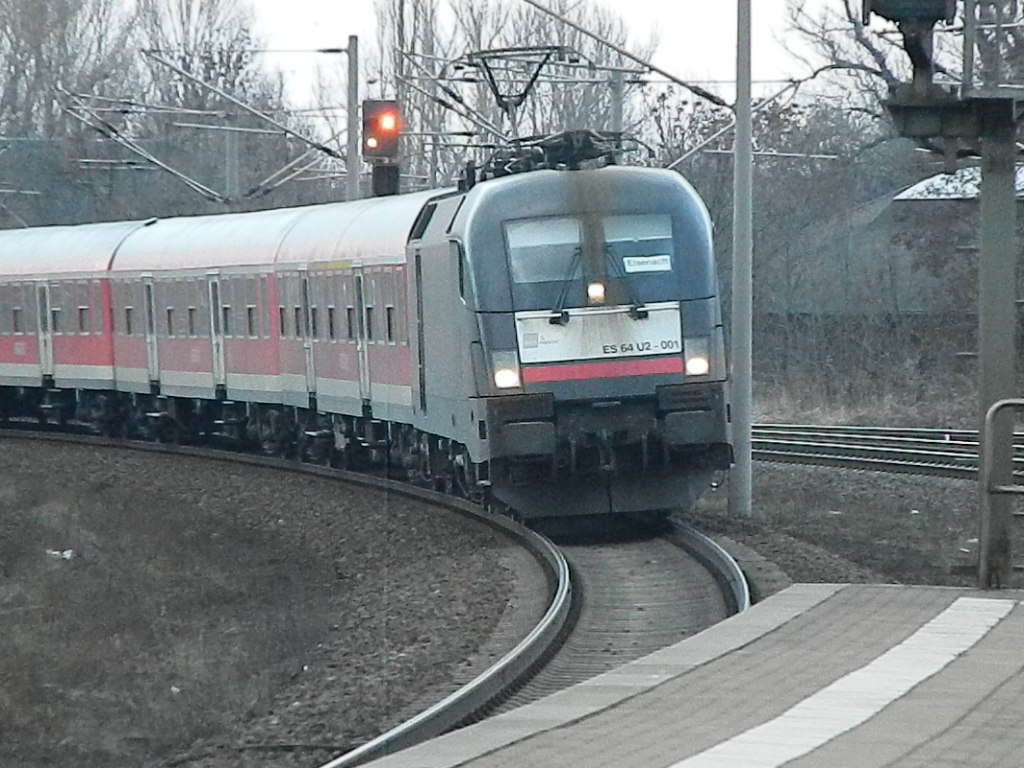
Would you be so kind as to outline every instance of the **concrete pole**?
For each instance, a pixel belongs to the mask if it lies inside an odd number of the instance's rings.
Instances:
[[[617,70],[613,72],[610,85],[611,89],[611,122],[610,131],[621,134],[624,127],[624,80],[622,71]]]
[[[238,133],[230,128],[225,131],[225,196],[233,203],[237,201],[240,193],[239,152],[239,140]]]
[[[346,200],[355,200],[359,198],[359,176],[361,168],[360,147],[360,137],[361,123],[359,113],[359,86],[358,82],[359,66],[358,37],[353,35],[348,37],[347,55],[348,65],[347,88],[347,139],[346,162]]]
[[[1015,298],[1016,275],[1015,126],[1013,118],[1013,102],[1008,99],[994,99],[979,107],[982,125],[981,236],[979,267],[979,412],[981,436],[985,441],[985,414],[995,402],[1015,396],[1016,317]],[[1011,496],[990,494],[980,486],[979,588],[1008,587],[1011,571],[1010,544],[1010,522],[1013,502]],[[992,428],[991,482],[997,485],[1012,484],[1012,444],[1013,420],[1009,411]],[[978,477],[986,476],[983,467]]]
[[[729,497],[729,513],[735,517],[751,517],[752,477],[751,438],[752,366],[752,134],[751,83],[751,0],[738,0],[737,25],[736,126],[734,157],[733,267],[732,285],[731,350],[732,421],[735,463],[730,474]]]

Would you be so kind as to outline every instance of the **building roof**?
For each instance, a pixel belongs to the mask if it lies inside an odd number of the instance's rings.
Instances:
[[[951,174],[938,174],[914,184],[895,196],[894,200],[899,201],[973,200],[979,199],[980,193],[981,169],[976,166],[962,168]],[[1016,169],[1016,198],[1024,198],[1024,166],[1018,165]]]

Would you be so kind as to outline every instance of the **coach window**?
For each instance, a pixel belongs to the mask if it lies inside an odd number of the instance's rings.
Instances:
[[[368,305],[365,309],[365,323],[366,341],[372,341],[374,337],[374,327],[373,323],[374,307]]]
[[[389,305],[385,308],[386,316],[386,325],[387,341],[391,343],[395,342],[394,308],[395,307]]]
[[[78,312],[78,332],[84,334],[88,334],[90,330],[90,308],[87,306],[80,306],[77,308]]]
[[[247,305],[246,312],[247,334],[251,337],[255,337],[258,335],[257,322],[257,310],[255,305]]]
[[[287,314],[285,306],[279,306],[279,332],[281,338],[285,338],[287,334],[286,328]]]
[[[127,306],[124,313],[125,321],[125,335],[129,336],[133,335],[133,307]]]
[[[351,341],[355,339],[355,312],[354,307],[350,306],[346,308],[346,331],[347,339]]]
[[[296,338],[303,338],[304,334],[303,332],[304,328],[302,308],[299,306],[294,306],[294,318],[295,334]]]
[[[328,306],[327,311],[328,336],[329,340],[334,341],[336,340],[336,308],[333,306]]]
[[[12,307],[12,332],[15,334],[22,334],[25,332],[23,318],[23,311],[21,307]]]
[[[318,324],[318,308],[315,306],[310,307],[310,333],[312,339],[319,339]]]
[[[62,334],[63,332],[61,317],[62,313],[61,308],[51,308],[51,331],[55,334]]]
[[[188,337],[196,337],[196,323],[197,309],[193,306],[187,308]]]
[[[174,336],[174,313],[173,308],[169,307],[166,310],[166,334],[169,338]]]
[[[232,320],[230,305],[222,305],[221,309],[223,336],[232,336],[231,318]]]

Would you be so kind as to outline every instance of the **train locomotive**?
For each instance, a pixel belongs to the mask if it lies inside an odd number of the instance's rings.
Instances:
[[[552,168],[502,175],[448,189],[268,211],[0,231],[0,416],[86,422],[102,433],[184,442],[220,439],[260,446],[263,451],[344,466],[383,464],[402,476],[500,502],[524,518],[657,511],[684,507],[731,463],[728,375],[709,216],[697,193],[680,175],[666,170],[612,165],[596,168]]]

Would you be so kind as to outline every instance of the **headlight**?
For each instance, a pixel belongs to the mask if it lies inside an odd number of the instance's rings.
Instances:
[[[495,386],[500,389],[520,388],[521,381],[518,356],[515,351],[492,352],[493,379]]]
[[[587,287],[587,294],[589,302],[595,304],[605,302],[605,285],[601,282],[590,282]]]
[[[685,372],[687,376],[705,376],[709,374],[711,369],[710,360],[710,340],[706,337],[684,338]]]

